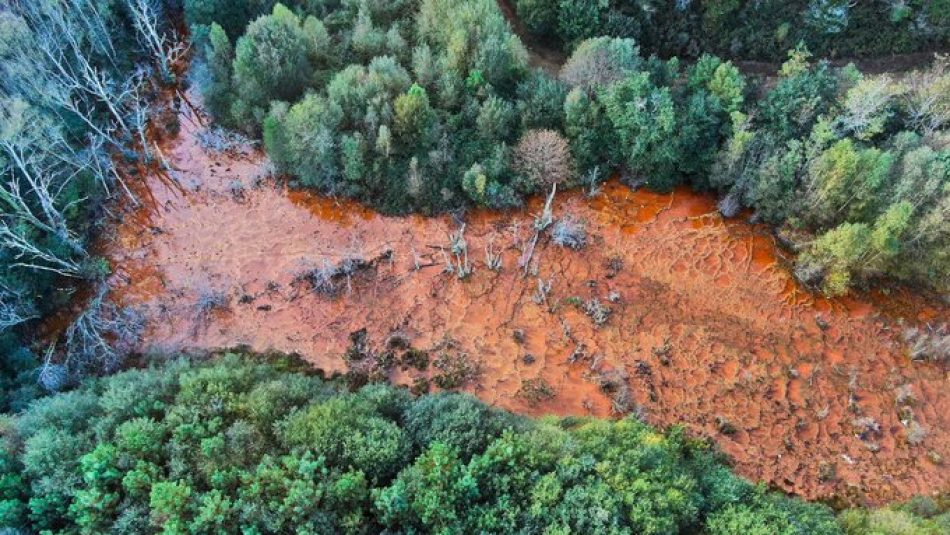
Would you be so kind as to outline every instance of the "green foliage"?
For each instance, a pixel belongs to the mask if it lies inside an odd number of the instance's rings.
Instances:
[[[515,113],[513,104],[493,95],[481,103],[476,121],[476,126],[479,134],[487,141],[504,140],[510,137],[514,126]]]
[[[758,106],[758,122],[762,127],[783,139],[799,138],[808,134],[820,116],[828,112],[833,102],[837,86],[837,80],[825,64],[812,68],[784,70],[790,74],[783,78],[765,97]]]
[[[852,273],[861,269],[869,250],[870,245],[871,231],[865,223],[844,223],[819,237],[800,258],[799,272],[804,273],[801,278],[818,284],[825,293],[831,295],[841,295],[847,292],[852,281]]]
[[[455,452],[465,462],[476,453],[482,451],[506,429],[517,428],[525,424],[521,420],[509,414],[488,407],[471,396],[455,393],[440,393],[419,398],[406,410],[404,426],[416,444],[422,446],[436,442],[455,448]]]
[[[423,145],[421,138],[425,137],[432,122],[432,112],[426,92],[421,86],[413,84],[406,93],[397,97],[394,103],[395,116],[394,121],[395,131],[399,136],[403,136],[408,145]]]
[[[601,35],[602,19],[606,16],[609,4],[600,0],[559,0],[558,25],[558,36],[562,38],[565,43],[572,45],[588,37],[595,35]]]
[[[681,155],[676,143],[669,143],[676,134],[677,123],[673,100],[669,89],[657,87],[651,82],[649,74],[640,72],[608,87],[602,98],[606,117],[610,120],[619,142],[619,152],[626,166],[633,172],[644,177],[645,182],[659,191],[669,190],[680,180],[675,170]]]
[[[275,3],[274,0],[185,0],[183,5],[186,22],[192,27],[207,26],[217,22],[229,38],[233,39],[241,35],[250,21],[270,11]]]
[[[208,363],[172,360],[164,367],[130,371],[84,385],[77,392],[49,397],[0,427],[0,525],[33,531],[207,533],[241,530],[256,533],[360,533],[396,530],[423,533],[679,533],[841,533],[828,509],[766,492],[734,476],[704,445],[686,439],[681,428],[662,435],[637,420],[528,420],[493,409],[467,395],[446,393],[412,399],[405,391],[379,384],[349,394],[331,384],[290,371],[287,360],[264,364],[235,354]],[[914,510],[935,520],[901,512],[907,521],[935,527],[937,510],[920,502]],[[852,533],[869,522],[865,511],[842,514],[842,525]],[[119,402],[138,391],[147,398],[132,408]],[[897,525],[878,512],[879,526]]]
[[[922,497],[903,504],[874,510],[856,509],[845,510],[838,515],[838,521],[844,535],[935,535],[945,533],[950,526],[950,514],[931,499]]]
[[[271,15],[263,16],[249,24],[246,32],[236,42],[233,65],[233,86],[236,98],[230,110],[231,120],[249,132],[257,132],[272,100],[293,101],[300,97],[309,86],[319,81],[322,55],[328,51],[317,49],[320,42],[325,39],[325,31],[319,21],[311,17],[303,21],[295,14],[281,4],[276,4]]]
[[[642,61],[639,55],[639,48],[633,39],[598,37],[582,41],[574,50],[562,68],[559,77],[570,86],[589,89],[606,86],[624,79],[641,68]]]
[[[543,70],[536,69],[523,80],[517,87],[517,110],[523,129],[559,129],[563,128],[564,113],[563,104],[569,89],[563,83],[548,75]]]
[[[808,218],[817,225],[832,226],[842,221],[856,221],[865,220],[869,214],[874,213],[876,204],[881,202],[881,194],[892,165],[892,159],[890,155],[877,149],[857,149],[849,138],[836,143],[816,157],[809,166],[807,180],[810,204],[806,212]]]
[[[571,142],[571,150],[579,169],[585,172],[597,166],[611,167],[619,163],[619,150],[617,146],[617,138],[612,131],[612,125],[606,115],[603,105],[580,89],[574,89],[567,96],[564,103],[565,125],[565,132]]]
[[[806,533],[819,535],[840,533],[841,529],[836,523],[834,518],[827,509],[803,507],[795,501],[775,496],[756,496],[750,503],[728,506],[721,511],[710,515],[707,526],[710,535],[727,535],[741,533],[752,535],[797,535]]]
[[[454,0],[421,0],[416,18],[416,29],[421,41],[436,50],[445,51],[444,66],[452,73],[463,78],[475,71],[481,73],[487,83],[500,90],[511,90],[527,68],[527,54],[520,40],[510,32],[507,22],[493,0],[468,0],[461,2]]]
[[[516,0],[516,10],[519,17],[525,25],[528,30],[539,35],[550,35],[557,30],[558,20],[558,0]]]
[[[339,165],[337,161],[335,133],[342,120],[342,111],[339,106],[323,98],[309,93],[304,99],[288,109],[285,105],[275,105],[263,125],[264,143],[269,155],[278,168],[299,177],[304,185],[332,191],[340,174]]]
[[[305,447],[312,448],[326,458],[328,464],[362,472],[372,482],[390,480],[408,460],[412,445],[405,433],[394,421],[376,414],[376,410],[369,404],[358,398],[344,399],[340,398],[324,402],[288,419],[282,438],[283,443],[291,447]]]
[[[210,79],[202,87],[202,94],[205,105],[210,113],[217,117],[228,117],[229,112],[234,96],[231,83],[231,66],[234,60],[234,53],[232,45],[225,30],[216,23],[212,23],[209,31],[208,40],[204,54]]]
[[[501,209],[520,205],[520,199],[511,182],[511,174],[508,164],[508,148],[503,143],[496,146],[493,154],[482,162],[473,164],[463,175],[461,181],[461,188],[472,201],[484,206]]]
[[[856,57],[925,51],[944,47],[950,35],[950,18],[947,14],[947,0],[932,0],[888,3],[883,6],[872,2],[849,2],[845,0],[792,0],[785,2],[763,2],[747,0],[713,0],[701,2],[636,2],[617,0],[521,0],[517,3],[518,13],[528,30],[545,39],[559,41],[568,50],[584,39],[597,36],[634,38],[648,51],[663,57],[696,57],[708,52],[740,59],[779,60],[786,48],[800,41],[819,54]]]

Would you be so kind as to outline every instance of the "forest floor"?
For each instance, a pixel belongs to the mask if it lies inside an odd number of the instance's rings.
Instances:
[[[464,235],[472,272],[465,280],[445,271],[452,236],[461,225],[450,217],[384,217],[356,204],[289,190],[271,176],[265,156],[248,145],[219,153],[204,149],[198,139],[207,132],[206,119],[188,106],[181,113],[182,133],[161,145],[170,171],[152,173],[136,183],[142,206],[124,208],[99,247],[116,269],[109,282],[116,303],[140,310],[148,322],[140,351],[167,352],[245,346],[255,351],[298,353],[324,372],[390,380],[422,390],[429,383],[457,385],[489,402],[524,414],[599,415],[634,412],[656,425],[684,424],[695,435],[708,437],[733,459],[738,473],[810,499],[835,497],[854,502],[878,503],[950,489],[950,402],[947,371],[937,365],[911,362],[900,336],[905,326],[950,318],[947,306],[901,290],[836,300],[818,298],[799,286],[789,272],[767,228],[719,217],[713,198],[682,189],[666,195],[634,190],[612,181],[591,198],[576,190],[557,196],[553,216],[584,222],[589,236],[581,251],[557,247],[543,234],[526,269],[518,265],[533,238],[532,221],[544,200],[532,199],[526,208],[508,213],[479,211],[467,214]],[[501,256],[500,270],[488,268],[486,250]]]

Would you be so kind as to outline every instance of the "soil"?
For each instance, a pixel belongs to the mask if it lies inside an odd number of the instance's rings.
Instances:
[[[559,194],[554,203],[554,218],[569,216],[587,225],[587,245],[580,250],[558,247],[543,233],[526,268],[519,265],[533,237],[532,223],[544,199],[532,199],[524,209],[508,213],[477,211],[466,216],[464,236],[472,272],[463,279],[445,270],[451,239],[461,224],[450,217],[383,217],[357,204],[290,190],[272,177],[264,155],[248,146],[220,154],[201,149],[197,136],[206,122],[191,107],[181,112],[181,135],[162,144],[169,172],[154,172],[135,182],[141,206],[128,206],[101,247],[114,267],[111,297],[120,305],[140,309],[148,325],[139,349],[145,353],[237,347],[299,354],[328,374],[343,373],[353,381],[390,380],[420,392],[456,386],[500,407],[527,414],[598,415],[636,413],[659,427],[681,423],[697,436],[708,437],[732,458],[738,473],[810,499],[834,497],[848,501],[877,503],[950,489],[950,416],[948,372],[938,365],[911,362],[900,336],[904,324],[950,319],[947,307],[903,290],[835,300],[816,297],[796,283],[766,228],[718,216],[713,198],[682,189],[666,195],[634,190],[612,181],[591,198],[578,191]],[[497,272],[486,265],[488,244],[503,264]],[[908,442],[908,431],[919,426],[926,432],[921,441]]]

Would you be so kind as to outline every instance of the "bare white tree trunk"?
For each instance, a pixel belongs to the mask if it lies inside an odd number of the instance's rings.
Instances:
[[[36,310],[28,300],[23,292],[0,283],[0,332],[24,322],[38,317]]]
[[[156,63],[163,81],[171,81],[173,77],[172,66],[175,62],[181,59],[187,51],[187,46],[183,40],[174,35],[169,35],[160,29],[159,10],[154,0],[126,0],[126,4],[131,15],[138,41],[142,47],[152,58]]]
[[[84,274],[80,263],[68,258],[64,258],[42,248],[9,226],[6,221],[0,221],[0,247],[10,250],[17,261],[12,266],[53,272],[63,276],[79,278]]]

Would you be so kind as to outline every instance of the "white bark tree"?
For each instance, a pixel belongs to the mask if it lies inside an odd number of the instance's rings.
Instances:
[[[164,81],[169,82],[173,80],[172,66],[186,54],[188,48],[185,40],[172,33],[166,32],[162,29],[159,16],[161,10],[160,5],[154,0],[126,0],[126,4],[132,19],[133,25],[136,31],[139,44],[155,62],[161,77]]]

